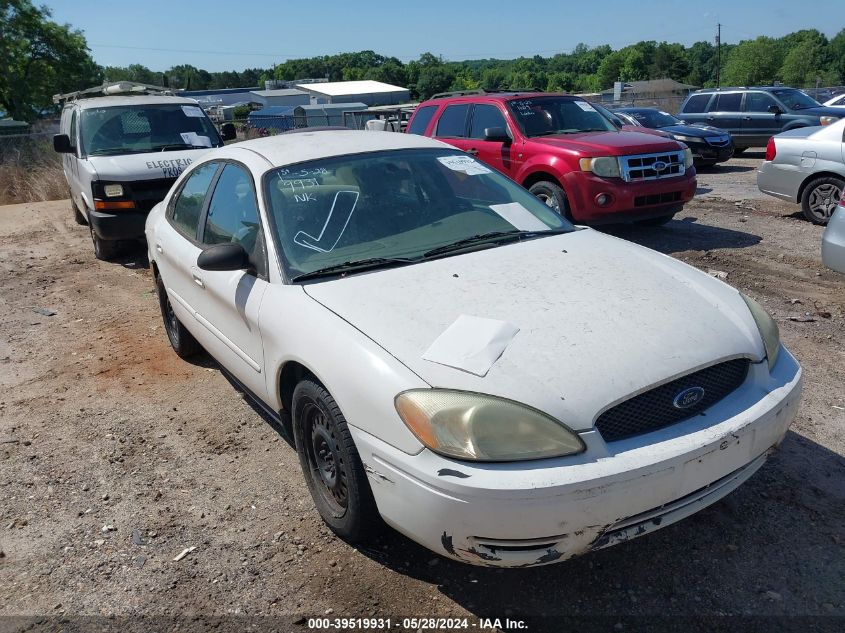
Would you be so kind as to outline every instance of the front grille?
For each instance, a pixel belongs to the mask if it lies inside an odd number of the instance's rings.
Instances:
[[[730,143],[730,137],[706,137],[706,140],[709,145],[717,147],[724,147]]]
[[[750,363],[749,359],[736,359],[714,365],[687,375],[633,397],[602,413],[596,423],[596,427],[606,442],[616,441],[660,429],[690,418],[698,414],[717,403],[735,390],[743,383],[749,370]],[[703,389],[704,393],[700,401],[688,408],[677,408],[674,403],[676,397],[684,391],[696,387]]]
[[[655,205],[666,204],[680,201],[682,198],[682,192],[676,192],[666,192],[658,194],[654,194],[645,196],[638,196],[634,198],[635,207],[650,206]]]
[[[165,197],[170,189],[176,178],[161,178],[156,179],[137,181],[132,181],[129,185],[131,189],[131,196],[135,203],[137,208],[144,211],[148,211]]]
[[[650,180],[679,176],[685,174],[684,157],[683,150],[663,153],[625,156],[620,157],[620,162],[623,179],[628,182]]]

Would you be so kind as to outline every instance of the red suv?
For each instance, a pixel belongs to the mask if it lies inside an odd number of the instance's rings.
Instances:
[[[633,221],[660,225],[670,220],[696,192],[696,177],[691,152],[681,143],[649,134],[619,130],[587,101],[571,95],[527,92],[515,93],[483,93],[436,97],[419,104],[406,131],[436,138],[466,151],[521,184],[551,207],[579,223],[593,224]]]

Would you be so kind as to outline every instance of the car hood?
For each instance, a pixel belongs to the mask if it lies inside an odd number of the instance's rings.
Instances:
[[[156,152],[136,154],[128,154],[112,156],[89,156],[88,160],[94,168],[100,180],[131,181],[165,178],[175,178],[197,159],[210,150],[208,148],[179,151]]]
[[[717,128],[711,128],[699,126],[678,124],[680,125],[673,125],[660,127],[659,130],[674,134],[699,138],[716,137],[722,137],[726,136],[726,132]]]
[[[527,141],[579,153],[589,156],[613,156],[635,154],[642,154],[672,151],[678,151],[682,149],[677,142],[668,138],[663,139],[658,135],[637,131],[609,131],[605,132],[589,132],[535,138],[531,138]]]
[[[815,116],[832,116],[841,117],[845,116],[841,108],[830,107],[822,106],[820,107],[806,108],[795,110],[791,110],[787,113],[792,114]]]
[[[653,385],[728,358],[746,356],[759,361],[765,353],[756,325],[739,293],[725,284],[678,261],[645,248],[587,229],[417,264],[304,285],[305,293],[364,333],[433,387],[461,389],[509,398],[543,410],[579,430],[590,429],[601,410]],[[483,376],[425,359],[433,344],[461,316],[505,322],[499,333],[507,340],[504,350]],[[483,347],[486,334],[464,330],[465,344],[477,338]]]

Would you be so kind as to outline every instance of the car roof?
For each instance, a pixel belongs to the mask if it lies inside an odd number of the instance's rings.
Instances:
[[[167,96],[138,96],[131,95],[127,96],[113,96],[97,97],[77,100],[68,103],[68,106],[74,105],[84,109],[137,105],[141,106],[152,105],[181,104],[179,105],[198,105],[196,100],[183,97]]]
[[[693,94],[704,93],[702,94],[710,93],[725,92],[744,91],[748,91],[752,90],[757,91],[793,90],[800,90],[799,88],[795,88],[791,86],[738,86],[736,87],[704,88],[695,91]]]
[[[390,132],[346,130],[300,131],[293,134],[282,134],[231,144],[213,151],[203,157],[226,158],[236,158],[245,151],[250,151],[261,156],[274,167],[331,157],[388,150],[415,149],[447,149],[456,151],[454,147],[445,143],[419,135]]]
[[[575,95],[564,93],[552,93],[533,91],[515,91],[511,92],[495,92],[454,96],[435,97],[420,104],[420,106],[447,103],[502,102],[506,102],[519,99],[545,97],[564,97],[572,99],[584,99]]]

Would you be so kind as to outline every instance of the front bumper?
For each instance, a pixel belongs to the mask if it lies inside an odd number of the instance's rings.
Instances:
[[[694,160],[697,164],[711,164],[724,162],[732,158],[734,151],[734,147],[732,143],[722,146],[714,146],[702,141],[702,143],[686,143],[692,152]]]
[[[694,197],[697,185],[695,168],[688,168],[683,176],[640,182],[627,182],[619,178],[601,178],[589,172],[575,171],[567,173],[564,177],[564,185],[570,204],[573,219],[580,223],[593,225],[634,221],[677,212]],[[606,206],[599,206],[595,199],[602,194],[609,195],[611,200]]]
[[[143,239],[145,223],[148,212],[135,210],[117,211],[112,212],[89,210],[88,217],[90,225],[97,237],[103,240],[132,240]]]
[[[700,416],[645,435],[606,444],[595,429],[581,434],[589,449],[580,455],[525,463],[470,463],[446,459],[426,449],[411,457],[355,427],[351,429],[380,511],[387,523],[431,550],[459,561],[485,566],[518,567],[548,564],[627,540],[672,523],[720,499],[741,484],[761,466],[769,451],[782,440],[797,410],[802,386],[800,366],[784,347],[771,374],[765,362],[753,366],[748,379],[738,390]]]

